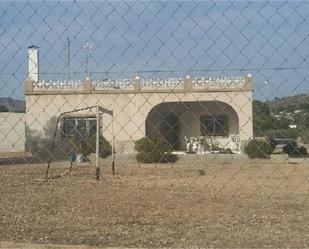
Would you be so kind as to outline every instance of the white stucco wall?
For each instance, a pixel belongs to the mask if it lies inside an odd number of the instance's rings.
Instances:
[[[115,123],[114,122],[116,146],[116,151],[120,152],[133,151],[133,141],[141,138],[146,135],[145,122],[148,114],[153,107],[163,102],[196,101],[212,101],[214,100],[226,103],[233,108],[238,115],[239,123],[239,135],[242,140],[248,140],[253,136],[252,119],[252,91],[244,91],[242,92],[181,92],[177,93],[165,92],[118,93],[102,94],[98,93],[80,94],[35,94],[26,96],[26,123],[28,128],[37,133],[39,137],[51,136],[50,118],[56,118],[63,112],[70,111],[76,108],[81,108],[93,105],[98,105],[114,111]],[[105,129],[104,134],[110,141],[112,136],[110,118],[104,114],[103,122]]]
[[[0,152],[24,152],[25,150],[25,114],[23,113],[0,113]]]

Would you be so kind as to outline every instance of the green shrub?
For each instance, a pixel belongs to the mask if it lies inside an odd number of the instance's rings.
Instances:
[[[168,162],[174,162],[178,159],[177,156],[172,154],[172,148],[163,138],[159,138],[152,140],[148,138],[145,137],[135,142],[135,149],[138,153],[136,155],[136,159],[138,162],[147,163],[154,163],[161,162],[159,163]]]
[[[283,152],[289,155],[292,155],[297,154],[297,145],[296,141],[289,141],[283,148]]]
[[[306,148],[302,146],[298,148],[296,142],[295,144],[293,143],[289,143],[283,148],[283,152],[291,156],[299,156],[304,157],[308,155],[307,149]]]
[[[135,140],[135,145],[134,149],[138,152],[151,152],[154,148],[154,144],[149,138],[145,137],[140,139],[136,141]]]
[[[270,129],[272,130],[268,130],[264,131],[262,135],[271,138],[290,139],[296,139],[299,135],[296,129]]]
[[[74,147],[74,151],[83,155],[83,156],[87,156],[91,153],[95,153],[96,151],[96,135],[92,134],[86,134],[83,137],[78,134],[75,134],[70,140],[71,145]],[[101,135],[100,134],[99,141],[99,157],[104,158],[109,157],[112,153],[112,147],[110,143]]]
[[[2,105],[0,105],[0,112],[9,112],[9,110],[6,106]]]
[[[99,139],[99,157],[104,158],[108,157],[108,156],[112,155],[112,147],[110,143],[106,140],[106,138],[101,135]],[[94,147],[94,153],[95,151],[95,145]],[[94,145],[95,143],[95,138],[94,140]],[[114,152],[115,154],[115,151]]]
[[[153,162],[152,157],[151,157],[149,152],[138,152],[136,155],[136,159],[138,162],[147,163],[151,163]]]
[[[270,158],[270,154],[272,153],[272,149],[270,145],[267,141],[263,140],[252,139],[245,147],[244,150],[248,157],[252,159],[255,158]]]
[[[301,130],[299,135],[304,139],[304,143],[308,144],[309,142],[309,128],[306,128]]]
[[[299,148],[298,147],[298,152],[300,156],[308,156],[308,153],[306,148],[302,146]]]

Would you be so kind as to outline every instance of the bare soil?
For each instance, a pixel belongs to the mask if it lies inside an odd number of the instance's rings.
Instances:
[[[229,163],[219,164],[215,162],[204,165],[192,165],[179,163],[174,165],[118,165],[116,175],[112,175],[108,167],[103,168],[104,179],[97,183],[94,177],[94,168],[86,163],[75,167],[72,176],[67,175],[44,183],[45,165],[0,166],[0,240],[27,243],[82,245],[109,247],[227,247],[309,247],[309,165],[308,160],[301,164],[276,163],[264,163],[267,161],[256,161],[249,163]],[[51,175],[56,176],[65,172],[69,165],[63,162],[52,165]]]

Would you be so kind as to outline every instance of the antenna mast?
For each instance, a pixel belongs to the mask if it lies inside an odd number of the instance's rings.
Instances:
[[[68,36],[67,41],[68,52],[67,57],[67,79],[69,82],[70,78],[70,62],[71,58],[69,57],[71,57],[70,53],[71,55],[70,46],[70,39]]]
[[[86,55],[85,62],[86,69],[85,72],[86,72],[86,76],[89,76],[89,67],[88,69],[89,63],[89,57],[91,56],[92,48],[92,44],[87,42],[87,43],[83,45],[83,47],[85,50]]]

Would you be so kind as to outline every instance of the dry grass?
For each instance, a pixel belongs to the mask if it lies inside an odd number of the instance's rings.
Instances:
[[[161,247],[309,247],[309,202],[308,189],[309,164],[265,164],[261,161],[249,164],[209,164],[205,166],[171,165],[133,165],[119,166],[116,175],[112,176],[109,169],[104,169],[105,179],[99,183],[94,180],[94,169],[87,165],[78,166],[74,169],[73,176],[66,176],[46,182],[40,180],[45,174],[45,165],[0,166],[0,239],[5,240],[14,240],[20,242],[66,244],[84,244],[96,246]],[[52,173],[55,175],[63,173],[69,164],[59,163],[52,166]]]

